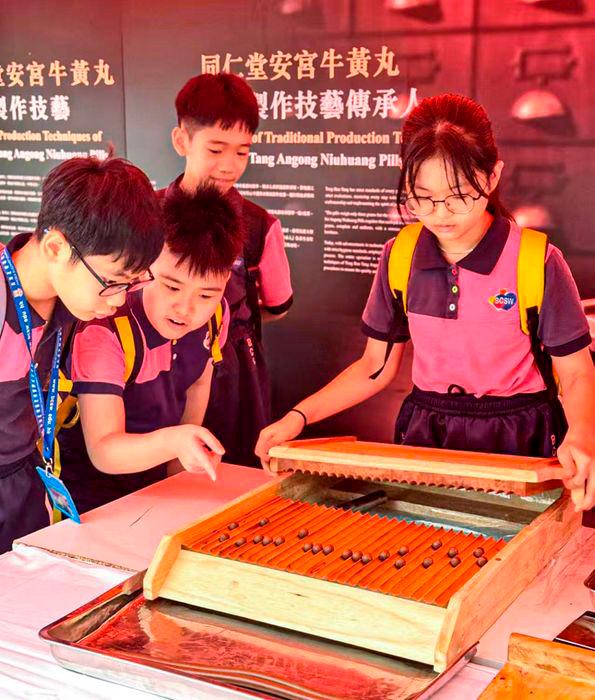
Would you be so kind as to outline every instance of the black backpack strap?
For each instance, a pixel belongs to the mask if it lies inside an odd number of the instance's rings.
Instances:
[[[550,400],[556,400],[558,396],[558,388],[553,369],[552,358],[546,351],[538,336],[539,316],[537,307],[533,306],[526,309],[527,319],[527,324],[529,332],[532,353],[535,359],[536,365],[543,379]]]
[[[372,380],[377,379],[385,368],[393,348],[395,344],[398,340],[399,332],[402,326],[403,320],[407,318],[404,307],[403,295],[401,290],[394,290],[393,294],[393,317],[389,331],[389,337],[383,363],[381,367],[369,377]]]
[[[244,248],[244,259],[246,271],[246,300],[252,316],[257,338],[260,339],[262,334],[262,324],[258,290],[259,272],[259,267],[263,254],[267,233],[274,220],[266,210],[250,201],[243,199],[242,216],[243,224],[246,228],[246,242]]]

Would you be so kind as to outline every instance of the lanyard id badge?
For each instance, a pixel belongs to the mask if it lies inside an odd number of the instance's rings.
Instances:
[[[32,330],[31,313],[17,272],[8,249],[4,248],[0,257],[0,264],[7,279],[14,302],[21,330],[30,355],[29,386],[33,410],[43,444],[42,454],[44,466],[36,469],[45,487],[53,507],[77,523],[81,522],[79,513],[67,488],[53,472],[53,465],[60,358],[62,347],[62,329],[58,329],[54,351],[47,398],[44,406],[42,389],[32,349]]]

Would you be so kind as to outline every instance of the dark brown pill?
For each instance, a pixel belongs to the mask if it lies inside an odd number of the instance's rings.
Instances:
[[[322,548],[320,545],[316,544],[314,544],[311,550],[314,555],[320,552]]]
[[[433,562],[432,558],[431,558],[427,557],[429,558],[424,559],[422,563],[422,566],[425,568],[429,568],[433,563]]]
[[[380,561],[384,561],[390,557],[390,552],[388,551],[383,551],[379,553],[378,558]]]
[[[285,539],[281,536],[275,538],[274,543],[275,546],[279,546],[285,542]]]
[[[305,543],[302,548],[304,552],[307,552],[311,550],[312,548],[312,544],[310,543]]]
[[[272,541],[272,538],[268,536],[264,536],[262,540],[262,545],[265,546],[269,545]]]
[[[331,545],[327,545],[323,547],[323,554],[326,555],[327,555],[333,552],[334,551],[334,547]]]
[[[409,551],[409,549],[407,546],[403,546],[398,550],[398,554],[401,556],[405,556]]]
[[[219,541],[222,542],[223,542],[229,539],[229,535],[226,533],[222,533],[219,537]]]
[[[483,557],[479,557],[476,562],[479,567],[483,567],[488,562],[487,558]]]
[[[228,527],[229,530],[233,530],[239,527],[238,523],[237,522],[233,522],[229,524]]]
[[[354,551],[352,555],[352,560],[358,562],[356,561],[360,561],[362,557],[362,552],[358,551]]]
[[[434,550],[438,550],[441,546],[442,548],[442,543],[440,540],[436,540],[431,544],[431,548]]]
[[[259,521],[259,526],[263,527],[267,525],[269,522],[270,521],[266,518],[263,519]]]
[[[306,537],[309,533],[307,529],[301,529],[298,533],[298,538],[302,539]]]
[[[364,554],[361,559],[362,564],[368,564],[371,560],[372,559],[370,555]]]
[[[449,549],[447,553],[447,556],[450,558],[456,557],[458,554],[458,549],[453,547],[454,548]]]
[[[477,558],[482,557],[484,553],[484,549],[480,547],[473,551],[473,556],[475,556]]]
[[[457,566],[461,563],[461,560],[457,557],[455,556],[450,559],[450,564],[453,568]]]
[[[397,559],[394,565],[396,569],[399,569],[405,566],[406,563],[404,559]]]
[[[341,558],[344,560],[350,559],[352,556],[352,551],[348,549],[341,554]]]
[[[258,544],[259,543],[263,540],[263,536],[259,534],[255,536],[254,535],[253,542],[254,544]]]
[[[236,547],[239,547],[245,544],[246,542],[246,538],[243,538],[243,537],[239,539],[234,543]]]

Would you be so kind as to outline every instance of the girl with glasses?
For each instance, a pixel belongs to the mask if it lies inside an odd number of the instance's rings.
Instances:
[[[389,261],[395,238],[385,245],[362,319],[367,345],[361,357],[318,392],[306,398],[280,420],[262,431],[256,453],[266,462],[269,448],[298,435],[307,423],[321,420],[367,399],[388,386],[397,374],[406,341],[413,344],[413,390],[403,403],[396,423],[395,442],[411,445],[537,456],[559,455],[570,488],[585,490],[575,501],[577,508],[588,509],[595,503],[595,372],[589,354],[590,335],[574,281],[560,250],[548,243],[545,250],[543,302],[539,314],[532,315],[531,334],[522,329],[517,276],[521,231],[500,200],[499,185],[503,168],[488,116],[482,106],[464,96],[445,94],[423,100],[411,113],[402,127],[402,167],[397,196],[402,216],[420,222],[406,286],[406,305],[389,283]],[[552,373],[552,362],[565,400],[562,408]]]

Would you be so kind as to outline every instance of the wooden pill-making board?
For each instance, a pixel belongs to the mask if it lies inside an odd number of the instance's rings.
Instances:
[[[479,569],[459,540],[462,564],[453,570],[442,558],[427,570],[420,565],[422,550],[411,552],[402,573],[414,571],[416,576],[409,575],[407,588],[388,590],[357,585],[368,575],[348,564],[355,578],[343,582],[319,578],[303,571],[297,563],[295,571],[271,566],[264,559],[289,552],[285,545],[264,547],[251,544],[243,550],[227,543],[213,543],[213,539],[237,519],[234,540],[256,532],[246,514],[266,513],[271,504],[283,499],[321,503],[330,478],[321,475],[296,473],[286,475],[247,494],[219,510],[162,539],[144,580],[144,593],[147,600],[160,596],[199,607],[293,630],[430,665],[438,672],[444,671],[477,643],[482,635],[550,560],[580,525],[580,514],[576,513],[566,492],[534,518],[527,503],[530,522],[503,546],[490,542],[486,549],[489,562]],[[498,501],[503,498],[480,493],[472,495],[480,502]],[[442,585],[447,571],[460,585]],[[440,553],[432,558],[442,557],[447,543],[444,531],[435,536],[444,540]],[[380,571],[375,560],[367,565]],[[425,556],[433,556],[425,545]],[[376,549],[370,547],[370,554],[378,555]],[[391,545],[392,562],[396,555]],[[407,490],[415,493],[419,486]]]
[[[472,489],[478,491],[512,493],[525,496],[548,491],[561,485],[562,469],[558,461],[553,458],[520,457],[511,455],[470,452],[358,441],[354,436],[293,441],[270,449],[270,470],[274,473],[297,471],[305,473],[321,473],[352,476],[377,481],[397,481],[409,483]]]

